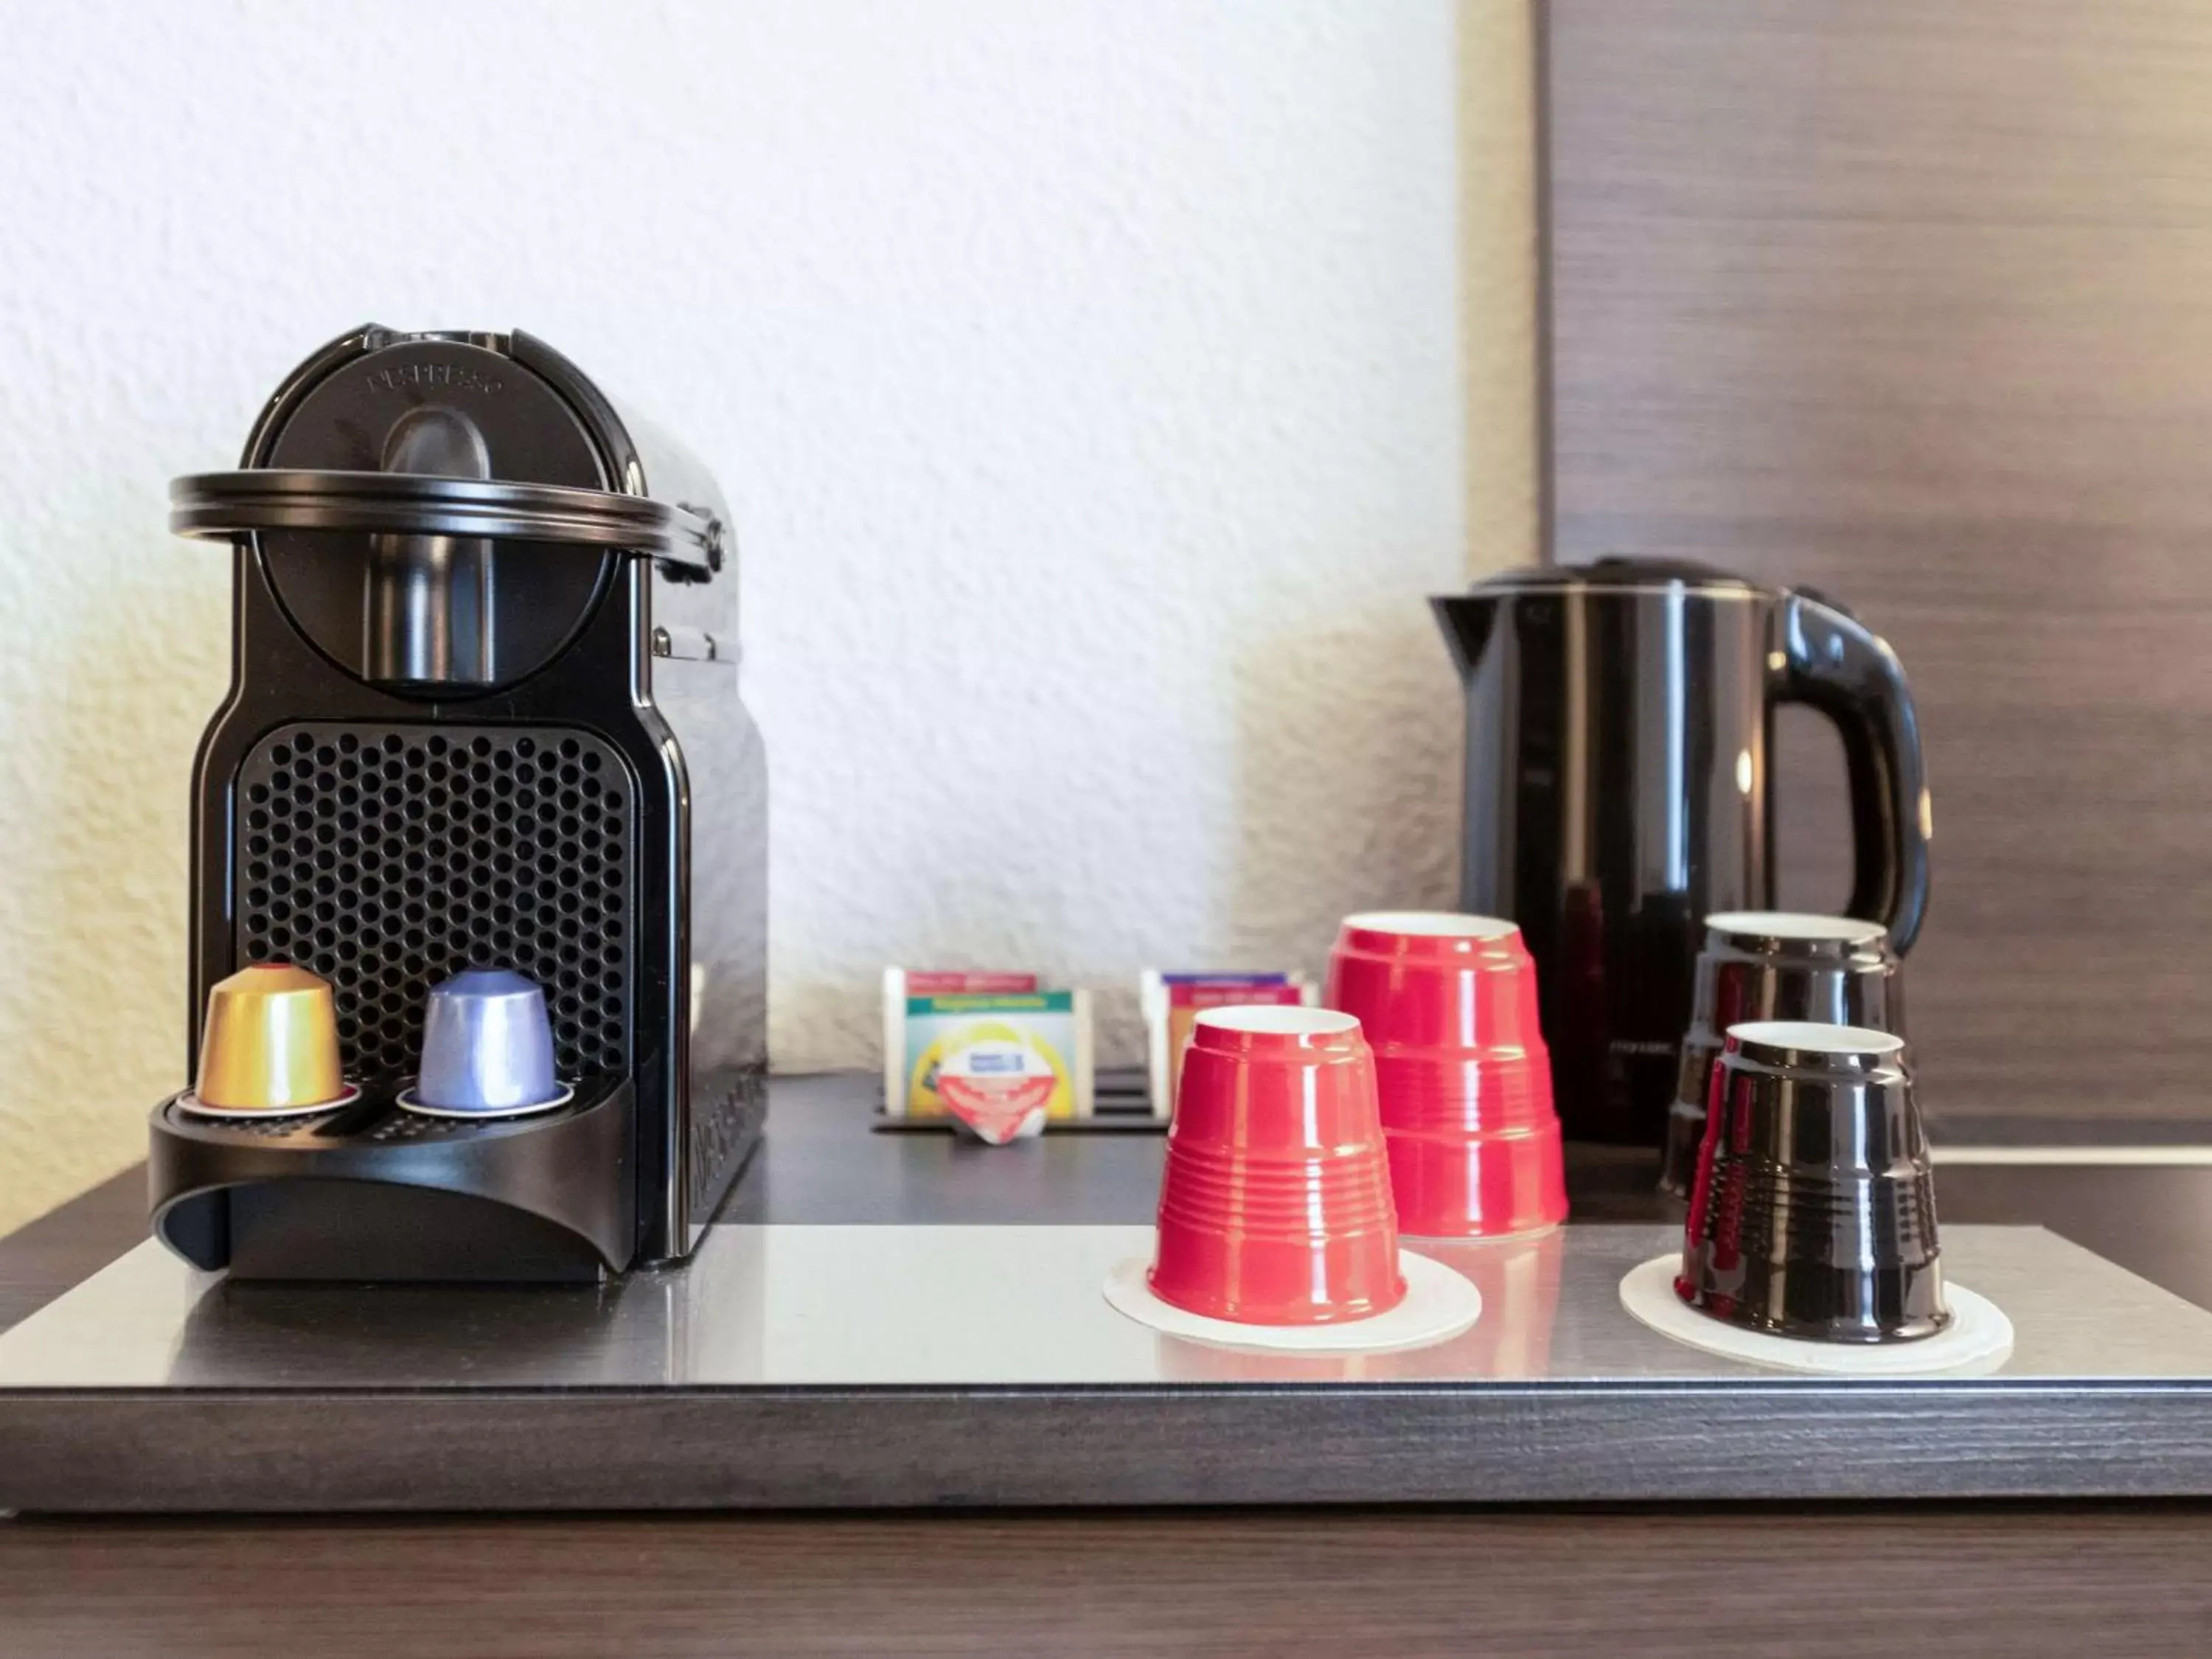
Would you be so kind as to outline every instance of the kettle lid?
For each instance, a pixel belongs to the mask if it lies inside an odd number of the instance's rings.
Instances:
[[[1607,556],[1583,564],[1528,566],[1505,571],[1474,584],[1471,592],[1481,597],[1568,590],[1624,592],[1658,588],[1719,593],[1747,593],[1763,591],[1758,583],[1692,560]]]

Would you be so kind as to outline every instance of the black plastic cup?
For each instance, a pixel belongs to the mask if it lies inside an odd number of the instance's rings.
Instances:
[[[1753,1022],[1728,1030],[1709,1098],[1710,1114],[1692,1186],[1678,1293],[1685,1302],[1722,1321],[1768,1334],[1838,1343],[1881,1343],[1925,1338],[1948,1327],[1933,1184],[1926,1141],[1901,1037],[1871,1029],[1796,1022]]]
[[[1670,1109],[1659,1185],[1676,1197],[1687,1197],[1703,1135],[1713,1065],[1723,1048],[1722,1036],[1731,1025],[1753,1021],[1792,1021],[1851,1025],[1905,1035],[1899,961],[1881,924],[1850,918],[1784,912],[1735,912],[1711,915],[1695,973],[1692,1019],[1681,1044],[1675,1098]]]

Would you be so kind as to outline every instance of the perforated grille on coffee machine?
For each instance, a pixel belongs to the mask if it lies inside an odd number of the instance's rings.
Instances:
[[[283,726],[255,745],[239,774],[236,941],[240,962],[285,960],[311,969],[332,983],[348,1069],[361,1077],[410,1074],[419,1060],[424,1000],[430,987],[468,965],[513,968],[544,988],[563,1074],[628,1068],[636,896],[634,799],[627,770],[611,747],[588,732],[563,729],[312,723]]]

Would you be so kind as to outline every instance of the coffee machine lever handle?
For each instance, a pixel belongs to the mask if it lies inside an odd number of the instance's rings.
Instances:
[[[1816,708],[1834,723],[1842,737],[1853,819],[1854,874],[1848,915],[1883,923],[1900,955],[1910,948],[1920,929],[1929,899],[1931,815],[1916,709],[1902,667],[1890,647],[1846,612],[1802,591],[1784,595],[1771,694],[1776,702],[1796,702]]]
[[[172,480],[170,527],[178,536],[222,540],[243,532],[289,530],[512,539],[619,550],[675,564],[697,580],[710,578],[723,562],[722,528],[714,518],[652,497],[574,487],[412,473],[268,468],[185,476]]]

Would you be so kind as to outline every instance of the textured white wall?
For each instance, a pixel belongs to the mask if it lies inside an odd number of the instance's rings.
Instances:
[[[181,1079],[185,805],[191,750],[225,678],[225,560],[164,532],[166,479],[232,461],[259,401],[299,356],[349,324],[531,328],[700,450],[725,482],[740,520],[748,698],[767,731],[774,773],[775,1048],[791,1068],[868,1061],[881,963],[1018,964],[1118,988],[1143,964],[1316,964],[1347,906],[1446,899],[1456,816],[1454,686],[1420,596],[1528,550],[1526,21],[1521,0],[1171,0],[501,3],[143,4],[11,5],[0,83],[0,1227],[137,1155],[144,1107]]]

